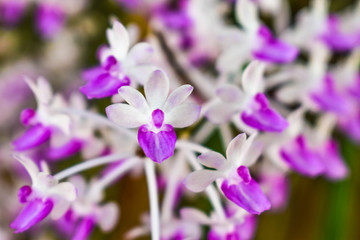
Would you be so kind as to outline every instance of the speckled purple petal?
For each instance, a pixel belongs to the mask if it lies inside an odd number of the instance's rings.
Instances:
[[[40,4],[37,6],[36,17],[36,26],[41,35],[45,38],[51,38],[55,36],[63,27],[65,22],[65,16],[66,18],[64,11],[59,7],[55,5],[44,3],[46,4]]]
[[[68,157],[80,151],[83,145],[83,141],[78,139],[71,139],[70,141],[59,147],[53,147],[49,148],[47,155],[48,159],[52,160],[56,160]]]
[[[92,81],[88,81],[86,85],[80,88],[80,91],[87,96],[88,99],[97,98],[102,98],[109,97],[116,94],[119,88],[130,84],[130,79],[126,77],[122,79],[121,79],[114,77],[107,73],[100,75],[99,77]]]
[[[51,129],[42,125],[39,124],[30,128],[21,136],[15,140],[13,141],[13,145],[15,149],[15,150],[20,151],[28,150],[29,149],[40,145],[48,140],[51,134]]]
[[[247,211],[252,214],[260,214],[264,211],[269,210],[271,206],[270,202],[262,191],[260,186],[255,180],[251,179],[249,183],[241,182],[234,184],[230,184],[228,180],[226,180],[222,183],[221,188],[225,196],[230,200],[239,206]]]
[[[173,155],[175,147],[176,139],[176,135],[174,130],[172,126],[167,124],[162,127],[161,131],[157,133],[150,130],[148,125],[143,125],[139,128],[138,135],[138,141],[146,156],[153,160],[155,162],[160,163]]]
[[[93,218],[94,217],[87,217],[83,219],[77,227],[74,236],[73,235],[72,240],[84,240],[88,239],[88,238],[95,226],[95,222]]]
[[[29,202],[21,211],[18,215],[16,219],[10,224],[10,227],[14,229],[16,234],[27,230],[42,220],[47,216],[48,216],[51,211],[52,210],[54,205],[51,199],[41,199],[37,198]]]
[[[288,63],[294,61],[298,54],[299,54],[299,50],[295,47],[287,43],[277,39],[273,38],[273,37],[269,29],[264,26],[259,27],[258,35],[259,41],[259,46],[255,46],[254,50],[252,51],[253,57],[259,60],[267,62],[276,63]]]
[[[276,132],[281,132],[288,127],[288,122],[277,112],[270,107],[268,101],[263,93],[258,93],[255,97],[253,101],[241,114],[241,118],[244,123],[252,127],[261,131]]]
[[[306,143],[305,137],[301,135],[296,138],[293,142],[284,147],[280,150],[280,154],[285,162],[287,163],[290,168],[299,173],[308,176],[313,177],[323,173],[324,169],[323,162],[320,155],[316,151],[309,148]]]

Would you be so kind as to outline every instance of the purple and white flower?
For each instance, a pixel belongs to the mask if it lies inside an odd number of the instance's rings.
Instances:
[[[232,140],[229,145],[226,152],[227,160],[220,154],[216,152],[210,151],[199,156],[198,158],[200,162],[207,167],[217,169],[215,170],[209,170],[205,169],[196,171],[187,176],[185,183],[186,187],[194,192],[198,192],[202,191],[214,181],[217,179],[221,179],[221,190],[228,199],[247,211],[252,214],[259,214],[270,209],[271,204],[261,189],[260,185],[251,177],[248,167],[255,163],[255,162],[261,153],[261,147],[258,145],[252,145],[256,134],[252,135],[247,141],[245,134],[240,134]]]
[[[126,100],[129,104],[119,103],[111,105],[106,108],[106,112],[109,119],[120,126],[128,128],[136,128],[140,127],[138,131],[138,141],[146,156],[158,163],[160,163],[173,155],[176,141],[176,136],[174,128],[183,128],[192,125],[198,119],[200,112],[200,106],[193,103],[184,103],[194,88],[189,85],[184,85],[176,89],[168,96],[169,90],[169,80],[164,72],[160,70],[154,71],[149,80],[145,83],[144,87],[146,99],[139,91],[129,86],[125,86],[119,89],[120,96]]]
[[[24,134],[13,141],[14,148],[18,151],[24,151],[38,146],[48,140],[54,132],[59,131],[63,132],[64,134],[68,134],[70,130],[70,118],[66,115],[58,112],[57,110],[66,104],[60,95],[54,95],[50,86],[46,79],[39,77],[35,83],[29,79],[25,80],[35,95],[37,103],[37,108],[36,110],[29,108],[22,111],[21,116],[21,120],[22,124],[29,127],[29,128]]]
[[[110,46],[103,46],[98,53],[101,64],[102,65],[88,69],[83,72],[83,78],[87,81],[85,85],[80,88],[80,91],[86,95],[88,99],[97,98],[102,98],[115,95],[120,87],[137,83],[144,84],[151,72],[155,70],[155,66],[151,64],[151,60],[153,51],[152,47],[147,43],[143,42],[135,45],[130,49],[130,41],[128,32],[122,24],[115,20],[111,29],[107,29],[107,38]]]
[[[218,99],[211,103],[209,108],[205,114],[210,121],[218,124],[227,122],[232,119],[232,117],[240,112],[240,118],[245,124],[253,128],[261,131],[276,132],[281,132],[288,127],[287,121],[275,110],[271,108],[268,100],[264,93],[264,83],[263,78],[264,68],[264,64],[256,61],[253,61],[245,70],[241,79],[242,87],[241,91],[237,86],[227,84],[217,89],[217,93]]]
[[[75,187],[71,183],[67,182],[58,183],[58,181],[48,172],[46,168],[40,171],[33,161],[22,155],[15,155],[16,159],[25,167],[30,177],[32,182],[31,186],[26,185],[19,189],[18,196],[20,203],[24,204],[24,208],[20,212],[16,218],[9,226],[15,230],[15,233],[19,233],[27,230],[50,215],[52,219],[58,219],[63,216],[68,209],[71,203],[75,200],[77,195]]]

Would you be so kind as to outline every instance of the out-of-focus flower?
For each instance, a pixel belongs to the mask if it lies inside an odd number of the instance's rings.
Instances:
[[[102,47],[99,52],[100,66],[88,69],[83,72],[83,78],[88,82],[79,90],[89,98],[103,98],[115,95],[120,87],[128,85],[138,83],[144,84],[150,74],[155,68],[151,63],[151,58],[153,51],[152,47],[147,43],[143,42],[135,45],[129,51],[130,43],[129,36],[124,26],[119,22],[115,20],[113,23],[112,29],[107,29],[107,37],[110,47]]]
[[[211,168],[215,168],[217,170],[201,170],[191,173],[186,179],[185,184],[191,191],[198,192],[202,191],[215,180],[219,178],[223,180],[221,184],[221,189],[226,197],[233,202],[250,213],[253,214],[259,214],[266,210],[270,209],[270,203],[262,191],[259,184],[251,177],[249,170],[246,166],[251,166],[258,158],[261,152],[261,148],[257,145],[252,145],[255,135],[254,135],[246,141],[246,134],[240,134],[230,142],[226,152],[227,160],[220,154],[212,151],[200,155],[198,159],[204,165]]]
[[[18,23],[22,18],[24,14],[26,9],[27,1],[25,0],[1,0],[0,3],[0,21],[5,23],[7,25],[12,26]]]
[[[26,169],[31,178],[32,182],[32,186],[23,186],[18,193],[19,202],[25,205],[16,218],[9,226],[14,229],[16,234],[27,230],[42,220],[50,214],[53,219],[58,219],[63,216],[69,207],[71,202],[76,199],[76,189],[71,183],[67,182],[58,183],[58,181],[45,170],[39,171],[38,167],[28,158],[21,155],[17,155],[16,158]]]
[[[65,105],[64,101],[60,95],[53,95],[52,90],[46,79],[39,77],[36,83],[32,82],[30,79],[26,79],[26,81],[36,97],[37,103],[37,108],[36,110],[28,108],[22,111],[21,116],[21,122],[26,126],[30,126],[30,128],[20,137],[13,141],[13,145],[17,151],[24,151],[38,146],[48,140],[54,131],[61,131],[66,134],[69,134],[70,124],[70,118],[66,115],[55,111]]]
[[[133,88],[126,86],[119,89],[119,93],[130,105],[119,103],[111,105],[106,108],[107,115],[110,120],[121,126],[129,128],[135,128],[139,127],[138,136],[139,143],[145,154],[154,161],[160,163],[173,155],[176,141],[176,136],[174,128],[183,128],[191,125],[198,119],[200,112],[200,106],[192,103],[184,103],[193,90],[192,86],[188,85],[184,85],[176,89],[168,96],[169,90],[169,80],[164,72],[160,70],[156,70],[144,85],[146,100],[140,92]]]

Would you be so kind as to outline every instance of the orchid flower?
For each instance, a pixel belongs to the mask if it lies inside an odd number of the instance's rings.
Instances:
[[[273,37],[272,33],[270,31],[265,25],[261,25],[260,21],[258,18],[258,10],[256,4],[250,0],[237,0],[236,5],[236,15],[238,22],[242,25],[244,30],[230,29],[224,33],[224,38],[226,39],[223,53],[219,57],[217,61],[217,69],[222,73],[232,73],[238,71],[244,62],[253,59],[271,63],[288,63],[294,61],[299,52],[297,48],[287,43]]]
[[[194,192],[198,192],[202,191],[214,181],[217,179],[222,179],[221,190],[228,199],[247,211],[252,214],[259,214],[264,211],[270,209],[270,203],[262,191],[259,184],[251,177],[248,167],[255,163],[261,152],[259,145],[252,145],[256,135],[252,135],[247,141],[245,134],[240,134],[229,143],[226,153],[227,160],[220,154],[216,152],[210,151],[199,156],[198,159],[205,166],[216,169],[217,170],[199,170],[192,173],[186,178],[185,183],[188,189]]]
[[[27,1],[23,0],[1,0],[0,3],[0,21],[6,23],[4,24],[12,26],[18,23],[24,15],[26,9],[27,3]]]
[[[118,219],[119,213],[119,208],[115,203],[111,202],[104,204],[101,203],[102,199],[102,193],[93,190],[93,184],[96,184],[96,180],[88,185],[82,177],[78,176],[70,177],[70,182],[76,186],[78,195],[77,199],[72,204],[66,215],[62,218],[59,227],[65,230],[71,228],[73,233],[72,239],[83,240],[87,239],[95,227],[95,225],[99,225],[102,231],[107,232],[113,229]]]
[[[205,114],[210,121],[218,124],[227,122],[236,114],[241,113],[240,116],[241,120],[247,125],[253,128],[261,131],[280,132],[288,127],[288,123],[278,112],[271,108],[269,102],[263,92],[264,88],[263,75],[265,64],[255,61],[246,68],[242,77],[242,90],[233,85],[228,84],[217,89],[217,93],[219,100],[211,104]]]
[[[39,171],[38,167],[28,158],[22,155],[16,155],[15,158],[24,166],[31,178],[32,184],[31,186],[26,185],[21,188],[18,193],[19,202],[25,205],[16,218],[9,226],[15,230],[15,233],[19,233],[27,230],[42,220],[50,214],[52,219],[58,219],[63,216],[69,207],[71,202],[75,200],[77,195],[75,187],[71,183],[67,182],[58,183],[58,181],[46,171]]]
[[[119,103],[111,105],[106,108],[106,112],[109,119],[120,126],[128,128],[135,128],[140,127],[138,133],[138,141],[146,156],[158,163],[160,163],[173,155],[176,141],[176,136],[174,128],[183,128],[191,125],[198,119],[200,112],[200,106],[193,103],[184,103],[194,88],[189,85],[184,85],[176,89],[168,96],[169,90],[169,80],[164,72],[160,70],[155,70],[144,86],[146,99],[139,91],[131,87],[125,86],[119,89],[119,93],[130,105]]]
[[[115,95],[120,87],[130,85],[132,82],[144,84],[150,73],[156,69],[150,62],[153,51],[152,47],[147,43],[143,42],[135,45],[129,51],[130,42],[128,33],[124,26],[119,22],[115,20],[111,29],[107,29],[107,37],[110,47],[101,47],[99,55],[101,66],[91,68],[83,72],[83,78],[88,82],[79,89],[83,93],[90,99],[95,98],[102,98]]]
[[[13,141],[13,145],[17,151],[22,151],[30,149],[40,145],[48,140],[54,132],[59,131],[63,132],[65,134],[69,134],[70,128],[70,118],[64,114],[55,111],[65,105],[65,104],[60,95],[53,95],[52,90],[46,79],[39,77],[35,83],[28,79],[26,81],[36,97],[37,104],[37,108],[36,110],[29,108],[22,111],[21,116],[21,122],[26,126],[30,126],[30,128],[20,137]]]

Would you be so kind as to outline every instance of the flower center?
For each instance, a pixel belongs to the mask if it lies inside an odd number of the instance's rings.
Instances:
[[[157,109],[152,112],[152,119],[155,126],[155,127],[159,129],[163,125],[164,119],[164,114],[162,110],[158,109]]]

